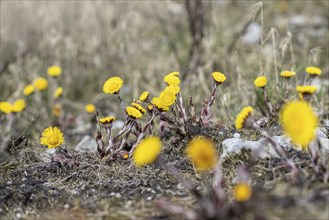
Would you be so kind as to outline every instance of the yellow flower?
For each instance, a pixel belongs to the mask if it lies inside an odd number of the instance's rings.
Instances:
[[[237,130],[242,129],[245,125],[246,119],[252,114],[253,110],[254,109],[250,106],[246,106],[248,107],[244,107],[241,111],[237,116],[235,122],[235,126]]]
[[[87,104],[85,107],[85,111],[89,113],[94,113],[96,109],[95,105],[91,104]]]
[[[54,116],[58,118],[60,117],[62,108],[60,104],[54,104],[52,108],[52,112],[53,116]]]
[[[267,78],[264,76],[261,76],[257,77],[254,81],[254,85],[259,88],[264,88],[267,84]]]
[[[317,67],[311,66],[307,66],[309,67],[306,67],[305,71],[312,76],[322,75],[321,74],[321,69]]]
[[[49,67],[47,71],[49,73],[47,74],[53,77],[56,77],[60,75],[62,71],[61,67],[57,66],[53,66]]]
[[[13,106],[8,102],[4,101],[2,102],[0,102],[0,111],[6,114],[10,114],[12,111]]]
[[[108,124],[111,123],[117,119],[113,116],[109,116],[109,117],[100,118],[100,123],[104,124]]]
[[[316,86],[297,86],[296,89],[297,92],[304,94],[314,94],[316,92],[317,88]]]
[[[164,77],[164,81],[169,85],[178,85],[180,84],[180,80],[179,77],[176,76],[171,73],[169,74],[168,74]]]
[[[42,136],[40,139],[40,143],[43,145],[48,146],[48,148],[54,148],[60,146],[64,141],[63,133],[56,127],[48,127],[43,131]]]
[[[109,94],[115,94],[119,93],[120,90],[123,85],[123,80],[119,77],[111,77],[105,82],[103,88],[103,92]]]
[[[180,73],[178,72],[172,72],[166,75],[172,75],[178,77],[180,76]]]
[[[152,110],[153,112],[153,108],[154,108],[152,104],[148,104],[147,106],[147,110],[151,112]]]
[[[176,99],[176,94],[170,89],[166,89],[160,93],[159,98],[163,103],[164,105],[169,107],[175,103]]]
[[[128,115],[129,116],[133,118],[137,119],[142,117],[142,113],[137,109],[131,106],[127,106],[129,107],[126,107],[126,112]]]
[[[147,91],[145,91],[140,95],[139,100],[142,101],[146,101],[147,100],[149,96],[149,92]]]
[[[23,92],[24,95],[27,96],[32,94],[33,92],[34,94],[35,88],[33,84],[28,84],[30,85],[25,86]]]
[[[195,166],[198,170],[204,170],[213,168],[216,164],[217,160],[217,155],[214,143],[211,140],[204,137],[199,137],[192,139],[188,144],[186,150],[187,155],[191,160]]]
[[[163,90],[165,91],[169,91],[175,95],[177,95],[180,91],[180,87],[177,85],[169,85]]]
[[[63,92],[63,88],[62,87],[58,87],[55,91],[54,96],[55,99],[59,98],[62,94]]]
[[[282,71],[280,74],[281,76],[287,78],[291,78],[291,77],[296,75],[296,73],[292,71]]]
[[[214,72],[213,71],[212,76],[215,82],[219,84],[223,83],[226,79],[226,77],[223,73],[219,72]]]
[[[25,101],[22,99],[18,99],[17,102],[16,100],[12,106],[12,111],[15,112],[20,112],[24,110],[26,105]]]
[[[308,148],[309,143],[315,138],[315,131],[318,124],[318,119],[316,115],[311,107],[307,102],[301,101],[293,101],[295,102],[290,102],[285,105],[281,111],[280,120],[284,132],[291,138],[292,142],[296,144],[301,146],[304,150]]]
[[[142,140],[137,146],[134,152],[133,156],[133,160],[136,165],[141,166],[147,165],[153,163],[157,158],[161,151],[161,145],[162,145],[161,141],[158,137],[154,136],[150,136]]]
[[[244,202],[250,199],[250,198],[252,194],[252,190],[250,186],[246,183],[241,182],[236,185],[234,189],[234,197],[236,201],[240,202]]]
[[[147,113],[146,112],[146,110],[140,105],[136,103],[132,103],[131,106],[135,108],[143,114]]]
[[[41,91],[47,89],[48,85],[48,81],[44,78],[42,77],[37,78],[34,82],[34,84],[35,88]]]

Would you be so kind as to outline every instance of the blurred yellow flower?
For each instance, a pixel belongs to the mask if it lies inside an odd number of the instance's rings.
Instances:
[[[297,86],[296,89],[297,92],[304,94],[314,94],[316,92],[317,88],[316,86]]]
[[[312,108],[307,102],[301,101],[294,101],[286,104],[283,108],[280,115],[280,120],[284,133],[289,136],[294,144],[299,145],[305,150],[306,150],[309,144],[315,137],[315,131],[318,124],[318,119],[315,113]]]
[[[31,95],[33,92],[34,94],[35,88],[33,84],[28,84],[30,85],[26,85],[24,88],[23,93],[25,96]]]
[[[142,113],[137,109],[131,106],[127,106],[129,107],[126,107],[126,112],[128,115],[129,116],[133,118],[137,119],[142,117]]]
[[[42,136],[40,139],[40,143],[43,145],[47,146],[49,148],[54,148],[59,146],[64,143],[64,138],[63,134],[60,129],[59,129],[56,127],[48,127],[43,131]]]
[[[20,112],[24,110],[26,105],[25,101],[22,99],[18,99],[17,102],[16,100],[12,106],[12,111],[15,112]]]
[[[103,88],[103,92],[107,94],[115,94],[119,93],[120,90],[123,85],[123,80],[119,77],[111,77],[105,82]]]
[[[58,104],[54,104],[52,108],[52,112],[53,116],[57,117],[58,119],[60,117],[62,109],[61,105],[57,103]]]
[[[322,75],[321,74],[321,69],[317,67],[311,66],[307,66],[309,67],[306,67],[305,71],[312,76]]]
[[[154,136],[150,136],[142,140],[137,146],[135,150],[133,155],[133,159],[134,163],[138,166],[142,166],[150,164],[154,162],[157,158],[161,151],[161,147],[162,145],[161,141],[158,137]]]
[[[192,139],[188,144],[186,150],[187,155],[191,160],[195,166],[198,170],[205,170],[214,168],[216,164],[217,160],[217,154],[214,143],[211,140],[204,137],[199,137]]]
[[[254,109],[250,106],[246,106],[248,107],[244,107],[241,111],[237,116],[235,122],[235,126],[237,130],[242,129],[245,125],[246,119],[252,114],[253,110]]]
[[[251,198],[252,192],[252,188],[246,183],[241,182],[236,185],[234,189],[234,196],[235,200],[239,202],[243,202],[247,201]]]
[[[34,82],[34,84],[35,88],[41,91],[47,89],[48,85],[48,81],[44,78],[42,77],[37,78]]]
[[[148,104],[147,107],[148,112],[149,111],[153,111],[154,106],[152,104]]]
[[[132,103],[131,106],[135,108],[143,114],[147,113],[146,112],[146,111],[141,105],[136,103]]]
[[[172,72],[166,75],[172,75],[178,77],[180,76],[180,73],[178,72]]]
[[[169,89],[166,89],[160,93],[159,98],[162,101],[163,105],[170,107],[172,105],[176,102],[176,95],[173,91]]]
[[[174,75],[175,74],[169,73],[171,74],[167,74],[164,78],[164,80],[167,84],[168,85],[178,85],[180,84],[180,80],[179,77]]]
[[[219,84],[223,83],[226,79],[226,77],[223,73],[219,72],[213,72],[212,75],[213,78],[216,83]]]
[[[50,67],[49,67],[47,71],[49,76],[56,77],[60,75],[62,71],[61,67],[57,66],[52,66]]]
[[[257,77],[254,81],[254,85],[259,88],[264,88],[267,84],[267,78],[264,76],[261,76]]]
[[[54,95],[55,100],[56,99],[60,97],[63,93],[63,88],[61,87],[59,87],[55,90]]]
[[[180,87],[177,85],[168,85],[168,87],[167,85],[163,91],[169,91],[175,95],[177,95],[180,91]]]
[[[6,114],[10,114],[12,112],[12,108],[13,108],[11,104],[9,102],[3,101],[1,102],[0,103],[0,111]]]
[[[100,118],[99,122],[100,120],[100,123],[104,124],[108,124],[111,123],[117,119],[113,116],[109,116],[109,117]]]
[[[149,96],[149,92],[147,91],[145,91],[140,95],[139,100],[142,101],[146,101],[147,100]]]
[[[296,73],[292,71],[283,71],[279,74],[283,77],[286,78],[291,78],[291,77],[296,75]]]
[[[91,104],[87,104],[85,107],[85,111],[88,113],[94,113],[96,109],[95,105]]]

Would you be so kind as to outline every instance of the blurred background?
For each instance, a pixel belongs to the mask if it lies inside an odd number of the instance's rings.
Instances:
[[[173,71],[180,71],[182,80],[181,90],[186,103],[190,94],[201,107],[202,99],[210,96],[212,82],[211,75],[212,71],[220,71],[227,75],[228,79],[220,88],[216,100],[215,117],[227,123],[231,123],[242,105],[253,105],[255,98],[253,79],[264,72],[274,87],[278,85],[278,75],[283,70],[296,70],[298,80],[303,80],[305,76],[305,66],[312,65],[320,67],[322,71],[319,82],[322,88],[316,105],[320,113],[328,112],[328,57],[329,53],[328,38],[328,18],[329,2],[325,0],[321,1],[240,1],[236,0],[200,1],[178,1],[174,0],[158,1],[118,1],[1,1],[1,22],[0,101],[17,99],[21,96],[23,87],[39,76],[47,77],[47,67],[57,65],[63,69],[57,84],[63,87],[63,108],[68,116],[65,120],[76,119],[76,115],[85,114],[84,106],[89,103],[93,104],[105,115],[112,113],[120,116],[120,104],[116,98],[102,93],[102,85],[110,76],[120,76],[126,82],[121,94],[128,104],[146,89],[155,97],[164,86],[163,75]],[[45,102],[34,102],[33,107],[27,103],[23,131],[35,115],[40,122],[39,131],[51,124],[53,120],[45,113],[40,113],[40,106]],[[52,95],[43,95],[46,100]],[[50,115],[51,108],[46,109]]]

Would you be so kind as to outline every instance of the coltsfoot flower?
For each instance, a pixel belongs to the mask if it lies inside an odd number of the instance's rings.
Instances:
[[[237,116],[235,122],[235,126],[237,130],[238,128],[238,130],[243,128],[244,126],[245,128],[245,123],[248,117],[252,114],[253,110],[254,109],[250,106],[246,106],[248,107],[244,107],[241,111]]]
[[[168,85],[178,85],[180,84],[180,80],[178,76],[177,76],[172,73],[167,74],[164,78],[164,80],[167,84]]]
[[[235,200],[239,202],[243,202],[248,201],[251,197],[252,193],[252,190],[250,186],[246,183],[241,182],[236,185],[234,189],[234,196]]]
[[[296,73],[292,71],[283,71],[279,74],[283,77],[286,78],[290,78],[296,75]]]
[[[43,131],[42,136],[40,139],[40,143],[43,145],[47,146],[49,148],[55,148],[63,144],[64,142],[64,138],[63,134],[60,129],[59,129],[56,127],[48,127]]]
[[[113,116],[109,116],[109,117],[100,118],[99,122],[100,120],[100,123],[105,124],[109,124],[116,120],[117,119]]]
[[[139,101],[143,101],[143,102],[147,100],[149,96],[149,92],[147,91],[145,91],[140,95],[139,100]]]
[[[91,104],[87,104],[85,107],[85,111],[88,113],[94,113],[96,109],[95,105]]]
[[[177,85],[168,85],[168,87],[167,85],[163,91],[169,91],[175,95],[177,95],[180,91],[180,87]]]
[[[61,67],[57,66],[53,66],[49,67],[47,71],[49,76],[55,77],[59,76],[62,72],[62,71]]]
[[[132,103],[131,106],[135,108],[143,114],[147,113],[146,112],[146,111],[140,104],[136,103]]]
[[[264,88],[267,84],[267,78],[264,76],[261,76],[257,77],[254,81],[254,85],[259,88]]]
[[[134,163],[138,166],[142,166],[150,164],[154,162],[157,158],[161,151],[161,147],[162,145],[161,141],[158,137],[154,136],[150,136],[142,140],[137,146],[135,150],[133,155],[133,159]]]
[[[317,87],[315,86],[297,86],[296,89],[297,92],[304,94],[313,94],[317,91]]]
[[[16,100],[12,106],[12,111],[17,113],[23,111],[25,109],[26,103],[23,99],[18,99],[17,102]]]
[[[306,150],[309,144],[315,137],[315,131],[318,124],[318,119],[315,113],[312,108],[307,102],[301,101],[294,101],[286,104],[283,108],[280,115],[280,120],[284,133],[289,136],[294,144],[299,145],[305,150]]]
[[[107,94],[118,94],[120,90],[123,85],[123,80],[119,77],[111,77],[105,82],[103,88],[103,92]]]
[[[10,114],[12,112],[12,108],[13,108],[11,104],[9,102],[3,101],[4,102],[0,102],[0,111],[6,114]]]
[[[34,84],[35,88],[41,91],[47,89],[48,85],[48,81],[44,78],[42,77],[37,78],[34,82]]]
[[[322,74],[320,73],[322,72],[320,68],[312,66],[307,66],[309,67],[306,67],[305,71],[309,74],[314,77]]]
[[[128,115],[129,116],[133,118],[137,119],[142,117],[142,113],[137,109],[135,107],[129,106],[127,107],[126,108],[126,112]]]
[[[213,78],[216,83],[219,84],[223,83],[226,79],[226,77],[223,73],[219,72],[213,72],[212,75]]]
[[[63,88],[61,87],[59,87],[55,90],[54,95],[55,100],[56,99],[60,97],[63,93]]]
[[[61,104],[57,103],[58,104],[54,104],[52,107],[52,112],[53,116],[57,117],[58,119],[61,115],[62,108]]]
[[[198,170],[203,170],[212,169],[216,165],[217,159],[217,154],[214,143],[211,140],[204,137],[199,137],[192,139],[188,144],[186,149],[186,153],[193,163]]]
[[[26,85],[23,90],[23,94],[26,96],[28,96],[34,93],[35,89],[35,86],[32,84],[28,84],[30,85]]]

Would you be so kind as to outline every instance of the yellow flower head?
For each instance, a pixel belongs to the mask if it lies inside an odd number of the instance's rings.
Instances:
[[[248,107],[244,107],[241,111],[237,116],[235,122],[235,126],[237,130],[242,129],[245,125],[245,123],[248,117],[252,114],[253,110],[254,109],[250,106],[246,106]]]
[[[226,79],[226,77],[223,73],[219,72],[213,72],[212,75],[213,78],[216,83],[219,84],[223,83]]]
[[[160,93],[159,98],[162,102],[164,105],[169,107],[175,103],[176,99],[176,95],[170,90],[166,90],[166,89]]]
[[[149,96],[149,92],[147,91],[145,91],[140,95],[139,100],[142,101],[146,101],[147,100]]]
[[[164,77],[164,81],[168,84],[166,85],[178,85],[180,84],[180,80],[178,76],[176,76],[171,73],[169,74],[168,74]]]
[[[6,114],[10,114],[12,111],[13,106],[8,102],[4,101],[2,102],[0,102],[0,111]]]
[[[61,114],[62,106],[59,104],[54,104],[52,108],[52,112],[53,116],[57,117],[58,118],[59,118]]]
[[[56,127],[48,127],[43,131],[42,136],[40,139],[40,143],[43,145],[47,146],[49,148],[54,148],[60,146],[64,141],[63,132],[62,134],[61,130]]]
[[[180,87],[177,85],[168,85],[170,86],[166,86],[166,89],[165,87],[164,91],[168,91],[174,94],[175,95],[177,95],[180,91]]]
[[[63,88],[62,87],[58,87],[55,91],[54,93],[54,97],[55,99],[59,98],[62,94],[63,92]]]
[[[150,136],[142,140],[137,146],[135,150],[133,155],[133,159],[134,163],[138,166],[142,166],[150,164],[154,162],[157,158],[161,151],[161,145],[162,145],[161,141],[158,137],[154,136]]]
[[[32,94],[33,92],[34,94],[35,88],[33,84],[28,84],[30,85],[25,86],[23,92],[24,95],[27,96]]]
[[[147,110],[151,112],[152,112],[154,107],[153,106],[152,104],[148,104],[147,106]]]
[[[143,114],[147,113],[146,112],[146,111],[140,104],[136,103],[132,103],[131,106],[135,108]]]
[[[107,94],[118,94],[120,90],[123,85],[123,80],[119,77],[111,77],[105,82],[103,88],[103,92]]]
[[[128,115],[129,116],[133,118],[137,119],[142,117],[142,113],[137,109],[135,107],[129,106],[127,107],[126,108],[126,112]]]
[[[47,71],[49,76],[56,77],[60,75],[62,71],[61,67],[57,66],[52,66],[50,67],[49,67]]]
[[[297,86],[296,89],[297,92],[304,94],[314,94],[316,92],[317,88],[316,86]]]
[[[236,201],[240,202],[244,202],[249,200],[252,194],[252,190],[250,186],[246,183],[242,183],[244,182],[237,184],[234,189],[234,197]]]
[[[299,145],[305,150],[308,146],[311,141],[315,138],[315,131],[318,124],[318,119],[316,115],[311,107],[307,102],[301,101],[293,101],[295,102],[290,102],[285,105],[281,111],[280,120],[283,130],[291,139],[294,144]]]
[[[17,102],[16,100],[12,106],[12,111],[15,112],[20,112],[24,110],[26,105],[25,101],[22,99],[18,99]]]
[[[257,77],[254,81],[254,85],[259,88],[264,88],[267,84],[267,78],[264,76],[261,76]]]
[[[309,67],[306,67],[305,71],[312,76],[322,75],[321,74],[321,69],[317,67],[311,66],[307,66]]]
[[[47,89],[48,85],[48,81],[44,78],[42,77],[37,78],[34,82],[34,84],[35,88],[41,91]]]
[[[180,73],[178,72],[172,72],[166,75],[172,75],[178,77],[180,76]]]
[[[204,170],[213,168],[216,164],[217,160],[217,154],[214,143],[211,140],[204,137],[199,137],[192,139],[188,144],[186,149],[186,153],[193,163],[198,170]]]
[[[87,104],[85,107],[85,111],[88,113],[94,113],[96,109],[95,105],[91,104]]]
[[[113,116],[109,116],[109,117],[100,118],[99,122],[100,120],[100,123],[104,124],[108,124],[111,123],[117,119]]]
[[[279,74],[283,77],[286,78],[291,78],[291,77],[296,75],[296,73],[292,71],[283,71]]]

